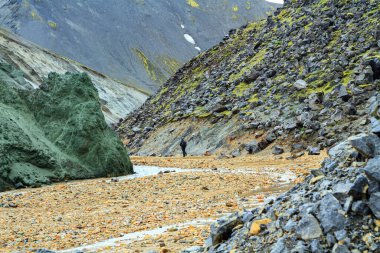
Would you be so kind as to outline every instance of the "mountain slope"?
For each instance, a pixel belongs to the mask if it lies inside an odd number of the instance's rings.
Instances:
[[[200,55],[189,62],[164,84],[160,91],[146,101],[142,107],[127,118],[118,130],[133,151],[142,154],[168,155],[178,153],[178,145],[180,137],[186,137],[189,141],[188,149],[190,154],[202,154],[207,151],[228,150],[234,149],[233,155],[238,155],[246,149],[249,153],[258,152],[274,142],[296,143],[295,149],[302,149],[309,145],[317,145],[321,148],[329,146],[352,133],[361,132],[368,128],[370,120],[365,112],[367,100],[379,91],[380,79],[380,30],[378,26],[380,14],[380,5],[378,1],[363,2],[314,0],[305,2],[289,1],[266,20],[250,24],[240,29],[227,40]],[[373,117],[372,124],[379,124]]]
[[[198,49],[204,50],[215,44],[232,28],[238,27],[245,23],[265,16],[267,12],[280,5],[269,3],[263,0],[235,0],[231,1],[207,0],[187,0],[171,1],[139,0],[123,1],[115,0],[103,1],[99,0],[85,1],[70,0],[64,1],[30,0],[0,0],[0,23],[19,35],[43,47],[85,64],[96,70],[123,81],[135,84],[149,91],[155,90],[185,62],[198,53]]]
[[[47,50],[41,48],[14,35],[4,30],[0,29],[0,58],[18,68],[24,72],[24,76],[29,84],[29,88],[37,87],[41,85],[44,79],[51,72],[63,73],[68,72],[85,72],[89,75],[98,91],[102,104],[102,109],[108,123],[114,123],[131,111],[142,104],[147,97],[146,93],[128,84],[119,82],[93,70],[84,65],[57,55]]]

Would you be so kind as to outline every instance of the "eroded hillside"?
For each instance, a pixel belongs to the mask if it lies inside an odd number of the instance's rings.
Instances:
[[[106,118],[107,123],[111,124],[117,121],[142,104],[147,97],[146,93],[132,86],[110,78],[100,73],[95,71],[84,65],[69,59],[60,56],[39,47],[16,36],[4,30],[0,29],[0,58],[18,68],[24,72],[23,76],[30,85],[30,88],[36,88],[42,84],[44,79],[50,72],[54,72],[62,74],[66,72],[86,72],[90,77],[98,91],[102,104],[102,110]]]
[[[124,143],[134,151],[144,155],[169,155],[178,152],[178,144],[181,137],[185,137],[189,141],[188,149],[190,154],[202,154],[207,151],[214,152],[218,150],[231,152],[234,156],[244,152],[254,153],[264,149],[273,142],[281,143],[286,141],[292,150],[305,149],[309,144],[314,147],[313,152],[318,152],[319,148],[330,146],[340,139],[348,136],[352,133],[366,131],[372,119],[372,124],[379,124],[378,120],[367,116],[366,110],[369,98],[375,99],[380,86],[380,30],[379,25],[380,5],[378,1],[361,1],[355,2],[343,0],[337,1],[315,0],[313,1],[287,1],[285,5],[265,20],[248,25],[230,33],[230,37],[219,44],[190,61],[165,83],[161,89],[146,101],[142,107],[125,119],[118,131],[124,139]]]
[[[98,0],[88,1],[67,0],[63,1],[31,0],[0,0],[0,25],[4,25],[17,34],[55,52],[85,64],[96,70],[123,81],[134,84],[151,92],[156,90],[163,83],[184,63],[202,51],[207,49],[222,39],[229,29],[234,28],[251,21],[264,17],[280,5],[271,3],[264,0],[180,0],[176,1],[164,0],[138,0],[124,1],[114,0],[102,1]]]

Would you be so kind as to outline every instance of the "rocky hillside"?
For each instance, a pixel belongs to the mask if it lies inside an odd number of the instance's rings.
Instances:
[[[106,118],[107,123],[111,124],[117,121],[142,104],[147,97],[146,93],[132,86],[110,78],[100,73],[95,71],[84,65],[69,59],[60,56],[41,48],[14,35],[4,30],[0,29],[0,59],[1,59],[21,70],[25,79],[31,86],[35,88],[41,85],[44,79],[50,72],[54,72],[62,74],[66,72],[84,72],[88,74],[98,91],[102,105],[102,110]]]
[[[75,74],[67,73],[63,75],[51,72],[38,89],[33,89],[33,83],[26,78],[27,74],[0,58],[0,180],[0,191],[27,186],[37,186],[43,184],[70,179],[78,179],[127,174],[133,172],[128,155],[121,142],[112,130],[107,126],[104,116],[101,111],[101,103],[96,89],[87,73]]]
[[[263,0],[180,0],[176,1],[166,0],[133,0],[127,1],[113,0],[103,1],[99,0],[83,1],[72,0],[60,1],[36,0],[0,0],[0,24],[7,27],[17,34],[57,53],[85,64],[96,70],[128,83],[133,83],[150,91],[155,90],[185,62],[199,53],[217,43],[230,29],[265,16],[267,12],[272,12],[274,8],[280,6]]]
[[[298,152],[309,147],[310,153],[318,153],[320,148],[328,147],[354,133],[366,131],[370,124],[370,117],[366,112],[367,100],[380,90],[380,29],[379,25],[380,5],[379,1],[312,0],[308,1],[286,1],[284,7],[279,9],[265,20],[249,24],[231,32],[227,39],[191,60],[164,84],[162,88],[145,102],[143,106],[125,119],[118,129],[126,144],[135,152],[145,155],[169,155],[179,153],[178,143],[181,137],[188,139],[188,154],[216,153],[222,151],[226,154],[236,156],[245,153],[254,153],[264,149],[273,143],[287,143],[286,147],[275,147],[273,153],[282,153],[283,148]],[[372,124],[379,124],[378,120],[372,118]]]
[[[380,130],[378,125],[371,130],[378,135],[370,133],[364,133],[351,137],[335,146],[329,151],[330,158],[326,159],[320,169],[313,170],[303,183],[297,185],[287,192],[274,199],[270,199],[263,207],[243,212],[242,214],[235,214],[220,220],[211,227],[211,234],[204,248],[196,247],[182,252],[186,253],[207,252],[211,253],[234,252],[263,252],[278,253],[301,252],[322,253],[326,252],[339,253],[380,252]],[[372,100],[370,112],[374,109],[379,113],[379,96],[378,101]]]

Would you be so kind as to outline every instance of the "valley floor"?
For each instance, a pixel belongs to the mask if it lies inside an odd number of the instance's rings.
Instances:
[[[203,244],[208,235],[210,223],[223,215],[259,205],[267,198],[283,192],[296,182],[301,180],[310,169],[317,168],[325,156],[325,152],[319,156],[303,156],[295,160],[284,159],[290,154],[284,154],[280,156],[260,155],[236,158],[194,157],[183,158],[179,157],[132,157],[137,174],[119,178],[86,180],[61,183],[34,189],[23,189],[15,191],[0,193],[0,252],[12,252],[16,251],[27,252],[31,249],[44,248],[66,252],[75,252],[76,248],[88,252],[146,252],[153,250],[160,252],[177,252],[186,248]]]

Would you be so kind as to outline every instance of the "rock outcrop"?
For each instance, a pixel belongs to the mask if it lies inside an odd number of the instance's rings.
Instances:
[[[188,153],[200,155],[206,151],[216,152],[222,148],[228,149],[231,137],[238,139],[241,144],[240,151],[244,151],[244,145],[256,140],[261,150],[273,142],[297,144],[305,149],[309,146],[313,147],[309,152],[331,146],[339,140],[345,139],[354,133],[364,132],[372,125],[380,129],[379,121],[373,115],[378,114],[378,93],[380,85],[379,72],[380,53],[379,27],[380,5],[378,1],[312,0],[310,1],[286,1],[285,5],[265,20],[245,26],[230,32],[230,36],[216,46],[191,60],[163,85],[160,91],[146,101],[144,105],[127,117],[118,129],[131,151],[142,154],[173,155],[178,149],[178,140],[182,137],[188,139]],[[373,103],[373,113],[368,115],[368,106]],[[142,131],[133,132],[131,126],[135,126]]]
[[[4,62],[0,62],[0,191],[27,186],[36,186],[53,182],[72,179],[81,179],[106,176],[115,176],[128,174],[133,172],[132,166],[127,153],[121,142],[112,130],[107,126],[104,116],[101,111],[101,103],[96,89],[87,74],[75,74],[67,73],[63,75],[52,73],[47,77],[39,89],[30,89],[30,84],[25,80],[23,72]]]

